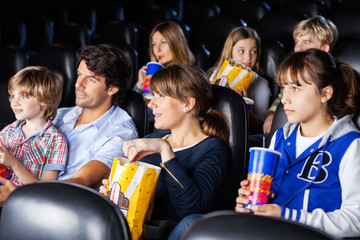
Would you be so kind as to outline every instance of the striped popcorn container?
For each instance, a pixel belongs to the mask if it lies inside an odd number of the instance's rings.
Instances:
[[[119,157],[114,159],[109,179],[109,196],[110,200],[118,206],[126,219],[129,226],[132,239],[140,239],[143,233],[143,226],[145,221],[149,221],[152,211],[158,179],[161,168],[153,165],[141,162],[129,163],[126,158]]]
[[[248,67],[230,58],[224,61],[220,70],[211,80],[212,83],[218,85],[230,88],[234,90],[239,90],[237,91],[242,92],[242,86],[247,90],[252,81],[258,77],[258,75]]]

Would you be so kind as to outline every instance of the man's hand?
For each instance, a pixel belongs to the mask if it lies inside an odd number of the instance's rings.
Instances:
[[[87,186],[96,189],[101,186],[101,183],[102,179],[108,178],[111,170],[108,166],[101,162],[97,160],[92,160],[86,164],[79,169],[72,178],[64,180],[65,181],[69,182],[73,182]]]

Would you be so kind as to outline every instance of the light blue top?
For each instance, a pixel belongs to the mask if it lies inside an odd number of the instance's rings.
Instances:
[[[72,178],[77,171],[84,165],[92,160],[97,160],[104,163],[111,169],[114,158],[119,156],[123,156],[123,152],[122,150],[124,141],[137,138],[137,131],[132,119],[127,113],[127,112],[119,107],[112,106],[105,114],[92,123],[80,125],[74,129],[75,123],[82,111],[82,108],[76,106],[69,108],[62,108],[58,110],[56,118],[53,123],[63,134],[67,141],[69,150],[68,159],[65,172],[58,176],[58,180],[62,180]]]

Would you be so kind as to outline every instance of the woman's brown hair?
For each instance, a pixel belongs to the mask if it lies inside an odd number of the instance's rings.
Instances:
[[[193,113],[195,118],[199,119],[203,133],[209,136],[219,138],[225,141],[228,141],[229,131],[229,126],[226,117],[221,113],[211,108],[212,96],[212,88],[205,72],[198,67],[184,64],[175,64],[158,71],[153,75],[150,84],[150,91],[154,92],[158,92],[162,94],[179,100],[180,101],[185,101],[189,97],[195,98],[195,104]]]
[[[149,41],[149,46],[152,46],[153,36],[158,31],[165,39],[169,45],[171,51],[173,56],[173,61],[172,59],[171,64],[176,64],[181,63],[188,64],[192,64],[195,62],[195,58],[189,47],[188,43],[181,26],[174,21],[170,20],[166,20],[155,25],[150,34]],[[157,61],[153,51],[152,47],[150,47],[150,53],[151,61]]]

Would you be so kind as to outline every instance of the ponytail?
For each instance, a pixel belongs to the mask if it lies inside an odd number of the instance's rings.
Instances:
[[[354,117],[357,113],[357,86],[356,77],[354,73],[354,72],[350,66],[342,62],[337,62],[337,66],[340,71],[341,75],[341,79],[343,80],[345,87],[345,91],[342,92],[342,96],[340,96],[341,100],[342,100],[337,107],[338,107],[339,114],[337,114],[337,117],[340,118],[344,117],[345,115],[352,114]]]
[[[214,110],[210,108],[205,114],[201,122],[201,127],[204,134],[211,137],[218,138],[222,139],[223,141],[227,142],[229,137],[229,127],[227,119],[224,114],[218,111]]]

